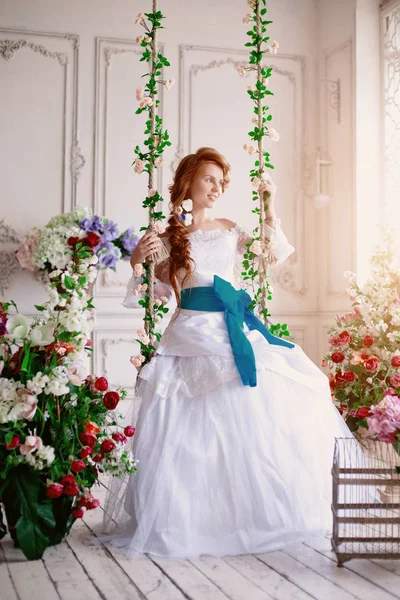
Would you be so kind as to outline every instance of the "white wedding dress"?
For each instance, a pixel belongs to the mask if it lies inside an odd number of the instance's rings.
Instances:
[[[256,355],[257,387],[243,385],[233,358],[223,312],[207,312],[181,309],[167,327],[154,357],[140,372],[136,395],[141,403],[133,447],[135,457],[140,460],[139,469],[118,496],[116,486],[106,506],[106,520],[118,513],[119,531],[108,539],[129,556],[145,553],[161,556],[186,558],[206,554],[218,556],[265,552],[328,530],[331,526],[331,469],[335,437],[352,436],[332,401],[327,378],[296,344],[293,349],[271,344],[257,331],[243,327]],[[243,253],[248,236],[239,226],[229,230],[196,231],[190,234],[191,254],[196,264],[192,286],[212,286],[214,274],[234,284],[236,259]],[[272,247],[280,263],[293,251],[279,225],[276,230],[270,230]],[[130,307],[137,306],[137,299],[131,293],[137,281],[132,278],[124,305]],[[163,295],[172,288],[159,281],[158,294]]]

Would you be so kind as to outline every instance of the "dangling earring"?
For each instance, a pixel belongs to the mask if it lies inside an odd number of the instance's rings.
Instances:
[[[184,221],[184,225],[186,226],[190,226],[191,225],[193,220],[193,216],[191,212],[193,208],[193,203],[191,199],[185,199],[181,204],[182,208],[186,211],[185,214],[181,214]]]

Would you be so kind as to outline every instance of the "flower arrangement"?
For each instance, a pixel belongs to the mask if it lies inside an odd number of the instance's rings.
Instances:
[[[354,273],[346,272],[345,275],[349,282],[348,292],[352,305],[352,311],[342,315],[337,315],[335,325],[329,329],[329,353],[325,356],[322,364],[330,369],[329,378],[333,398],[351,430],[360,433],[375,436],[380,440],[393,443],[397,450],[400,433],[400,270],[395,253],[396,246],[394,234],[386,229],[381,243],[375,250],[371,258],[372,274],[362,286],[358,285]]]
[[[134,426],[123,427],[118,424],[118,415],[114,412],[121,398],[127,396],[124,389],[111,390],[105,377],[86,376],[85,359],[92,349],[89,337],[93,324],[94,308],[87,289],[96,278],[102,254],[96,254],[96,249],[102,242],[90,244],[90,235],[105,235],[117,240],[116,233],[110,222],[86,216],[75,225],[76,213],[53,219],[47,228],[36,230],[23,241],[23,257],[37,269],[47,269],[48,279],[46,286],[49,300],[36,308],[40,312],[30,325],[11,300],[0,305],[0,495],[11,535],[29,559],[39,559],[47,546],[60,542],[69,531],[75,519],[83,516],[85,511],[96,508],[100,503],[90,492],[100,473],[106,471],[120,476],[137,470],[137,462],[125,445],[134,432]],[[0,536],[6,533],[0,517]]]
[[[271,43],[267,33],[267,26],[273,22],[264,18],[267,12],[266,0],[248,0],[250,11],[243,19],[243,23],[252,26],[247,35],[251,39],[244,45],[250,49],[248,64],[238,65],[237,70],[240,76],[244,78],[251,72],[256,72],[256,80],[254,85],[248,86],[247,93],[253,104],[252,130],[247,133],[252,143],[243,145],[243,149],[250,155],[255,155],[254,167],[250,171],[250,178],[253,186],[252,199],[260,204],[251,211],[259,216],[259,223],[253,231],[253,236],[244,255],[242,277],[245,284],[251,285],[254,293],[251,308],[256,309],[266,324],[271,314],[267,306],[267,302],[272,299],[272,290],[267,278],[267,272],[270,255],[264,229],[266,205],[268,201],[259,187],[271,179],[267,169],[275,169],[270,159],[270,152],[264,151],[263,144],[264,137],[275,143],[280,139],[277,131],[268,125],[272,120],[272,116],[264,99],[274,93],[267,88],[266,82],[271,76],[273,68],[264,65],[265,56],[278,54],[279,44],[276,40]],[[269,324],[270,331],[279,337],[290,336],[287,324]]]
[[[77,207],[71,212],[52,218],[44,228],[35,228],[28,233],[22,241],[16,252],[17,259],[22,267],[32,271],[48,271],[56,269],[64,269],[69,260],[71,248],[80,243],[92,249],[97,258],[96,269],[116,268],[117,261],[121,259],[128,260],[139,239],[134,233],[133,227],[120,234],[116,223],[104,217],[93,216],[89,208],[83,207]]]
[[[171,145],[168,131],[163,129],[163,120],[157,113],[159,101],[156,97],[158,93],[158,85],[162,85],[168,90],[175,84],[174,79],[159,79],[163,68],[170,66],[169,60],[157,49],[157,31],[162,28],[163,14],[157,8],[157,2],[153,0],[153,11],[148,13],[140,12],[134,21],[144,29],[144,35],[137,36],[136,41],[144,49],[140,60],[150,64],[144,76],[149,79],[144,87],[138,87],[136,91],[136,100],[140,103],[135,114],[140,114],[147,110],[149,114],[144,135],[148,136],[142,144],[147,148],[141,149],[138,144],[134,149],[136,157],[132,165],[135,173],[140,174],[147,173],[149,179],[148,188],[148,194],[141,205],[149,210],[149,227],[141,227],[141,231],[151,230],[158,234],[164,233],[162,222],[165,216],[159,207],[164,198],[153,186],[155,170],[161,167],[165,162],[162,156],[164,149]],[[153,339],[160,340],[161,334],[156,331],[156,324],[160,322],[164,314],[168,312],[168,308],[164,307],[162,302],[155,300],[153,295],[154,281],[154,262],[134,266],[143,277],[140,291],[144,292],[144,297],[138,302],[145,310],[144,324],[145,328],[144,334],[139,337],[141,352],[137,357],[132,358],[132,362],[137,368],[149,361],[155,349]]]

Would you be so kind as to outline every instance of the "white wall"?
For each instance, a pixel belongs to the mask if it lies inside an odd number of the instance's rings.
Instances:
[[[133,145],[140,141],[143,129],[139,118],[134,113],[136,106],[134,91],[144,70],[134,40],[142,31],[134,22],[137,13],[150,7],[150,2],[82,0],[65,3],[58,0],[2,0],[0,40],[26,41],[7,61],[0,50],[0,86],[8,92],[0,94],[0,124],[3,142],[0,149],[1,216],[21,234],[34,225],[43,225],[50,216],[79,203],[117,220],[122,229],[132,225],[138,229],[146,221],[141,203],[146,181],[133,175],[131,168]],[[288,322],[297,340],[319,365],[326,340],[326,329],[337,311],[348,308],[343,270],[355,268],[357,243],[355,217],[355,46],[356,0],[272,0],[268,3],[272,37],[280,42],[280,53],[270,59],[275,71],[271,81],[274,125],[281,134],[281,142],[270,146],[278,191],[277,206],[289,239],[296,245],[296,254],[273,272],[274,297],[272,308],[274,319]],[[244,81],[237,76],[235,65],[245,59],[246,26],[241,21],[247,10],[246,0],[202,1],[171,1],[158,3],[167,18],[159,40],[172,66],[165,72],[178,83],[162,96],[162,111],[172,142],[159,183],[166,199],[173,168],[180,157],[202,145],[212,145],[226,155],[232,167],[232,184],[217,212],[251,227],[252,207],[248,171],[252,162],[242,149],[252,116]],[[99,313],[95,336],[95,370],[106,371],[111,380],[132,387],[133,371],[126,358],[134,352],[133,339],[142,317],[139,312],[122,310],[120,303],[129,270],[126,264],[117,273],[100,278],[95,300]],[[28,310],[44,292],[25,272],[14,277],[6,296],[21,300],[23,310]],[[332,198],[327,208],[315,209],[317,149],[333,163],[325,172],[323,183]],[[322,79],[334,81],[340,78],[340,123]],[[71,167],[71,148],[75,139],[78,150],[75,165]]]

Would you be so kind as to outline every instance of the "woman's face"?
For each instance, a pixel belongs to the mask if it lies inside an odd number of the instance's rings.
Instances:
[[[188,197],[192,199],[193,203],[193,209],[196,210],[207,208],[213,208],[214,204],[223,193],[223,187],[224,179],[222,167],[213,162],[208,162],[202,164],[199,168],[192,182],[188,191]]]

